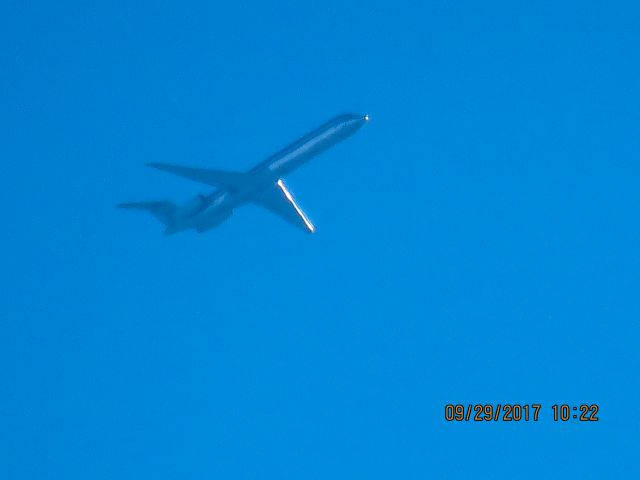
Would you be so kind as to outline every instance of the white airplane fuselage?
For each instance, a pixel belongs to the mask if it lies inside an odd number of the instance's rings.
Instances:
[[[192,228],[202,232],[215,227],[229,218],[237,207],[255,200],[263,190],[271,189],[276,184],[292,203],[293,200],[280,179],[314,157],[354,134],[369,121],[368,115],[346,114],[336,117],[264,160],[247,172],[234,174],[242,176],[241,181],[237,181],[232,184],[221,185],[211,194],[197,196],[182,206],[174,207],[168,220],[165,232],[169,234]],[[151,166],[186,176],[180,171],[180,167],[164,166],[160,164],[151,164]],[[307,224],[306,216],[294,205]],[[132,206],[137,204],[123,204],[122,206]],[[308,224],[309,230],[313,232],[313,227]],[[188,177],[194,179],[194,174]]]

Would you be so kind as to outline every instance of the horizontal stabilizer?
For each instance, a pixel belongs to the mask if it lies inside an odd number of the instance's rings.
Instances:
[[[210,185],[216,187],[220,187],[232,190],[237,190],[247,183],[247,174],[240,172],[235,172],[202,168],[197,168],[174,165],[159,163],[148,163],[147,166],[170,173],[184,177],[193,181]]]
[[[274,185],[266,190],[258,197],[251,201],[254,203],[267,209],[297,227],[309,233],[315,233],[315,228],[308,218],[296,202],[282,180],[280,178]]]
[[[134,209],[145,211],[153,215],[166,225],[170,224],[173,219],[173,215],[177,207],[172,201],[148,201],[146,202],[140,202],[122,203],[118,205],[119,208]]]

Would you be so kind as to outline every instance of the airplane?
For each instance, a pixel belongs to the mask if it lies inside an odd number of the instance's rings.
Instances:
[[[192,229],[202,233],[218,226],[230,217],[236,208],[249,203],[261,206],[308,233],[314,233],[316,229],[294,199],[282,178],[322,152],[351,136],[370,120],[369,115],[343,114],[332,119],[271,156],[248,171],[242,172],[190,167],[160,163],[148,163],[147,166],[215,187],[215,191],[208,195],[198,195],[180,207],[170,201],[147,201],[118,204],[120,208],[141,210],[152,214],[166,226],[164,233],[168,235],[182,231]]]

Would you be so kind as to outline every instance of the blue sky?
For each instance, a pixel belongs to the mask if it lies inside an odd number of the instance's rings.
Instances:
[[[9,479],[258,478],[631,478],[638,475],[639,268],[638,122],[640,118],[639,7],[635,2],[364,2],[273,2],[123,2],[110,4],[7,2],[0,8],[0,133],[2,226],[0,248],[0,477]],[[371,114],[372,121],[355,136],[288,177],[286,181],[319,230],[309,237],[266,212],[247,206],[215,232],[164,237],[154,219],[113,208],[120,201],[169,198],[180,202],[208,188],[142,167],[149,160],[244,170],[334,115],[351,111]],[[445,403],[516,403],[543,403],[539,423],[446,423]],[[589,424],[552,422],[551,404],[599,403],[601,422]]]

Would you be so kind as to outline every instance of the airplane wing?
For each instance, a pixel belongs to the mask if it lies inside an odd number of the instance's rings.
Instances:
[[[200,168],[196,168],[174,165],[159,163],[148,163],[147,166],[184,177],[194,181],[210,185],[216,187],[224,187],[232,190],[241,188],[247,181],[246,173]]]
[[[309,233],[314,233],[315,228],[295,201],[292,195],[286,187],[283,181],[280,178],[274,185],[266,190],[258,197],[252,200],[252,202],[269,210],[295,226]]]

